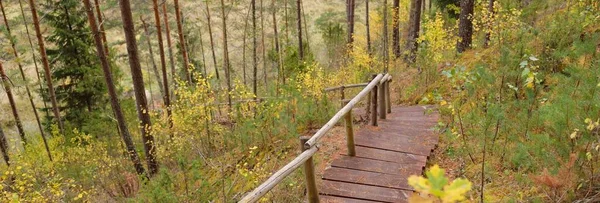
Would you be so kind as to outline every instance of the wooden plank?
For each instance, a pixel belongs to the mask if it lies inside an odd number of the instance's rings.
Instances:
[[[328,169],[327,169],[323,175],[323,180],[329,180],[345,182],[366,185],[382,187],[407,190],[413,191],[412,187],[408,185],[408,176],[402,176],[394,175],[372,172],[341,168],[333,167]]]
[[[377,201],[373,201],[356,199],[348,198],[333,196],[324,195],[320,195],[320,202],[325,203],[377,203]]]
[[[336,196],[341,197],[351,198],[365,200],[385,202],[407,202],[408,197],[412,194],[412,192],[403,190],[371,186],[356,184],[333,181],[323,180],[323,189],[320,191],[322,195]]]
[[[423,166],[408,164],[401,164],[383,161],[376,160],[357,157],[342,156],[340,159],[334,160],[331,164],[332,167],[351,169],[364,171],[381,173],[393,175],[401,175],[405,176],[416,175],[420,175],[422,172]]]
[[[356,156],[358,157],[377,160],[391,162],[401,164],[409,164],[414,165],[425,166],[428,157],[417,155],[404,153],[379,149],[364,147],[360,146],[356,146],[357,153]]]
[[[359,146],[374,148],[386,150],[406,153],[425,156],[430,156],[432,147],[427,145],[426,143],[408,142],[399,142],[395,143],[379,139],[374,139],[363,136],[358,136],[355,141],[355,144]]]
[[[368,132],[360,132],[359,136],[355,136],[355,140],[359,140],[366,139],[372,140],[380,142],[401,143],[414,144],[422,145],[426,147],[431,147],[435,145],[438,141],[438,136],[424,136],[406,135],[395,133],[390,133],[372,132],[366,131]]]

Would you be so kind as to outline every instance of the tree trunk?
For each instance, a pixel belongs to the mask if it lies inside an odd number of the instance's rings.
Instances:
[[[28,19],[25,14],[22,2],[19,0],[19,4],[22,18],[23,18],[23,22],[26,32],[32,55],[32,60],[34,64],[36,74],[38,82],[40,92],[43,92],[43,88],[42,84],[43,82],[40,75],[39,69],[36,58],[35,49],[33,45],[33,43],[30,36],[29,27],[27,20]],[[48,107],[46,101],[43,101],[44,107],[44,109],[48,109]],[[49,117],[48,111],[44,111],[46,112],[46,117]]]
[[[296,0],[297,8],[297,24],[298,32],[299,56],[299,60],[302,61],[304,60],[304,52],[302,34],[302,21],[301,0]]]
[[[459,41],[456,48],[458,53],[463,53],[466,49],[470,48],[472,41],[473,28],[472,17],[474,9],[474,0],[461,0],[461,12],[459,18]]]
[[[179,0],[174,0],[174,4],[176,15],[178,33],[179,37],[179,41],[183,59],[183,65],[184,71],[186,75],[186,78],[189,84],[193,83],[192,82],[191,74],[189,70],[189,62],[188,55],[186,47],[185,38],[183,31],[182,20],[181,11],[179,5]],[[167,21],[166,17],[164,21]]]
[[[419,35],[421,16],[421,0],[412,0],[411,4],[409,24],[409,29],[406,48],[409,52],[405,57],[405,61],[410,63],[414,63],[416,59],[416,52],[418,48],[417,39]]]
[[[27,142],[21,120],[17,110],[16,103],[15,103],[10,84],[9,79],[6,75],[4,69],[2,65],[2,62],[0,62],[0,76],[11,107],[12,113],[15,120],[16,124],[21,140],[24,144],[24,147],[27,143]]]
[[[393,0],[393,32],[392,36],[393,44],[393,49],[395,58],[399,58],[401,54],[400,47],[400,39],[399,20],[399,4],[400,0]]]
[[[150,58],[153,66],[153,72],[156,80],[159,86],[159,88],[161,95],[164,99],[165,96],[165,93],[163,89],[164,88],[163,83],[160,76],[156,63],[155,63],[153,51],[150,39],[150,35],[151,36],[148,30],[147,25],[145,21],[141,15],[140,18],[141,22],[142,20],[142,24],[146,37],[146,41],[148,46]]]
[[[493,18],[494,14],[494,6],[495,0],[489,0],[488,9],[488,20],[490,20]],[[487,48],[491,39],[491,24],[488,24],[488,33],[487,31],[485,37],[484,42],[484,47]]]
[[[229,57],[228,48],[227,29],[225,9],[225,5],[224,0],[221,0],[221,12],[222,20],[223,42],[223,64],[226,75],[228,93],[227,96],[228,94],[227,100],[228,98],[229,113],[231,113],[233,109],[232,108],[232,102],[231,93],[232,89],[231,82],[231,74]]]
[[[57,120],[60,131],[62,134],[64,131],[64,125],[62,121],[59,108],[54,89],[52,82],[51,73],[48,58],[46,52],[45,46],[41,32],[41,29],[39,24],[39,20],[34,0],[29,0],[32,16],[33,22],[37,37],[38,41],[39,50],[42,58],[42,62],[44,69],[45,75],[45,79],[47,84],[48,90],[49,95],[51,100],[53,112],[56,120]]]
[[[266,91],[268,87],[267,79],[268,79],[266,60],[266,54],[265,39],[264,18],[264,11],[263,0],[260,0],[260,6],[261,8],[260,13],[261,33],[261,42],[263,69],[263,73],[265,88]]]
[[[199,34],[199,40],[201,52],[202,59],[203,71],[203,78],[207,78],[207,68],[205,54],[203,39],[203,36],[201,31],[197,33]]]
[[[369,18],[370,20],[369,13],[369,0],[365,0],[365,7],[366,11],[365,16],[366,36],[367,40],[367,51],[370,56],[371,54],[371,40],[370,29],[370,25]]]
[[[173,128],[173,124],[171,114],[172,116],[170,105],[170,98],[168,82],[168,77],[164,52],[161,25],[159,13],[158,0],[153,0],[154,11],[155,17],[159,47],[162,74],[163,86],[163,90],[165,94],[163,96],[164,108],[166,108],[169,126],[169,128]],[[136,48],[136,58],[137,56],[137,46]],[[138,66],[140,61],[137,61]],[[170,134],[171,138],[174,135]],[[142,81],[142,88],[143,86],[143,79]],[[165,19],[165,23],[166,21],[168,19]],[[167,35],[170,33],[166,33]],[[146,89],[142,89],[142,91]],[[140,73],[141,75],[141,68]],[[142,77],[142,75],[139,76]],[[144,100],[145,103],[145,97]]]
[[[253,93],[255,97],[258,97],[257,92],[257,71],[258,67],[257,50],[257,38],[256,17],[256,0],[251,0],[252,20],[253,32],[252,30],[253,42]]]
[[[389,44],[388,25],[388,7],[387,0],[383,0],[383,23],[384,21],[383,28],[383,41],[384,47],[383,51],[384,67],[384,72],[386,73],[388,72],[389,60]]]
[[[10,160],[8,152],[8,145],[6,137],[4,133],[1,124],[0,127],[0,152],[2,153],[3,159],[6,164],[6,165],[10,167]]]
[[[102,13],[99,4],[99,0],[94,0],[96,13],[99,25],[100,31],[100,33],[102,37],[102,41],[104,46],[104,50],[107,56],[109,55],[109,49],[104,26],[103,14]]]
[[[252,9],[249,9],[247,13],[246,17],[244,20],[244,28],[243,35],[242,40],[243,38],[242,49],[242,63],[243,81],[244,85],[247,85],[247,79],[246,72],[247,67],[246,60],[247,38],[248,20],[249,16],[252,11]]]
[[[158,171],[158,164],[156,158],[156,149],[153,136],[150,132],[151,123],[147,106],[147,100],[145,94],[145,90],[137,46],[135,35],[135,31],[131,9],[130,0],[119,0],[121,14],[127,47],[129,62],[135,94],[138,116],[140,120],[140,128],[146,156],[149,174],[151,176],[155,175]],[[155,10],[157,10],[156,0],[154,0],[155,6]],[[163,74],[166,72],[163,64]],[[168,89],[164,90],[168,92]]]
[[[28,98],[38,126],[43,142],[44,142],[46,151],[49,158],[52,162],[52,157],[50,152],[41,123],[38,112],[33,99],[25,73],[19,57],[18,50],[16,49],[16,45],[14,40],[10,40],[13,53],[20,72],[21,77],[24,82],[25,80],[25,87]],[[12,38],[11,30],[7,19],[2,0],[0,0],[0,7],[3,17],[5,25],[6,30],[9,38]]]
[[[354,26],[355,6],[355,0],[346,0],[347,23],[347,42],[349,50],[353,49],[352,48],[352,45],[354,41]]]
[[[165,33],[167,41],[167,51],[168,51],[171,73],[171,80],[174,85],[175,83],[175,78],[177,78],[177,74],[175,66],[175,61],[172,49],[172,43],[171,39],[168,14],[166,6],[166,0],[162,5],[163,16],[164,20],[165,29]]]
[[[301,1],[300,7],[301,7],[302,18],[305,20],[303,20],[304,28],[304,33],[303,33],[305,41],[307,51],[308,50],[310,50],[310,38],[308,30],[309,27],[308,26],[306,18],[305,10],[303,6],[303,2]]]
[[[208,3],[210,3],[207,1],[206,3],[205,1],[206,9],[207,23],[209,32],[209,36],[211,48],[212,56],[214,65],[214,69],[216,76],[216,77],[219,81],[220,77],[219,75],[215,51],[213,35],[210,10]]]
[[[278,76],[278,81],[282,80],[283,74],[283,66],[281,53],[280,49],[280,45],[278,32],[277,21],[276,15],[277,11],[275,3],[277,1],[273,0],[272,1],[272,12],[273,28],[275,44],[275,50],[277,54],[278,60],[277,58]]]
[[[136,151],[135,146],[133,142],[126,123],[125,118],[120,105],[113,80],[112,74],[105,50],[103,49],[103,45],[94,15],[90,4],[90,0],[83,0],[84,4],[90,26],[94,39],[98,56],[99,56],[102,67],[104,74],[105,80],[110,98],[111,102],[111,106],[115,115],[120,131],[121,136],[126,146],[126,149],[136,171],[140,175],[145,175],[145,170]]]

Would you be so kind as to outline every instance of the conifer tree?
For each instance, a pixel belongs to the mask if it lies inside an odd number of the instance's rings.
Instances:
[[[15,120],[16,126],[22,142],[25,144],[27,143],[27,138],[26,140],[24,129],[21,121],[20,116],[17,110],[16,104],[12,91],[11,85],[3,67],[1,60],[0,62],[0,78],[9,102],[13,116]]]
[[[50,33],[46,38],[47,41],[52,42],[55,46],[48,48],[47,52],[49,59],[53,65],[52,78],[60,84],[56,86],[56,99],[58,103],[62,104],[61,109],[65,114],[65,119],[80,129],[84,124],[88,118],[97,116],[98,110],[104,109],[108,99],[105,95],[106,91],[106,86],[102,85],[102,72],[98,58],[94,53],[93,43],[83,8],[79,0],[64,0],[60,1],[53,1],[46,5],[50,10],[45,17],[49,25],[53,28]]]
[[[472,17],[474,10],[474,0],[461,0],[461,10],[459,18],[459,41],[456,48],[459,53],[463,52],[470,47],[472,42],[473,26]]]
[[[10,160],[8,152],[8,144],[6,138],[6,137],[2,128],[2,125],[0,125],[0,151],[2,154],[3,159],[6,165],[9,166],[10,166]]]

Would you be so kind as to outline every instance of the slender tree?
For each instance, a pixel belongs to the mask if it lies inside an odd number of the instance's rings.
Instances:
[[[182,53],[183,61],[183,68],[186,75],[186,80],[187,78],[188,83],[192,83],[191,75],[189,69],[189,62],[188,55],[186,47],[185,38],[183,31],[182,20],[181,11],[179,5],[179,0],[174,0],[174,5],[176,14],[177,26],[179,38],[180,48]],[[164,21],[167,21],[166,17]]]
[[[11,108],[13,116],[15,120],[16,126],[20,136],[22,142],[26,145],[27,143],[27,139],[26,139],[24,130],[19,114],[17,110],[16,103],[13,96],[10,82],[9,81],[10,79],[8,78],[2,65],[2,63],[0,60],[0,78],[2,79],[2,83],[8,98]]]
[[[26,17],[22,1],[20,0],[19,1],[19,3],[21,15],[23,20],[23,24],[25,28],[32,56],[32,60],[34,64],[37,79],[37,83],[39,86],[39,91],[43,91],[43,85],[42,87],[43,82],[41,78],[36,56],[35,51],[29,30],[29,24],[27,21],[28,18]],[[45,100],[42,100],[44,107],[44,109],[49,109]],[[44,111],[46,112],[46,117],[49,117],[48,111]]]
[[[172,49],[172,42],[170,33],[170,29],[169,25],[167,8],[166,6],[167,2],[165,0],[162,5],[163,16],[165,28],[165,33],[167,41],[167,47],[170,65],[172,77],[172,81],[174,85],[175,84],[175,80],[177,73],[175,67],[175,61]]]
[[[393,45],[393,50],[395,58],[399,58],[401,53],[400,50],[400,39],[399,20],[399,4],[400,0],[393,0],[393,28],[392,35]]]
[[[147,101],[145,93],[145,89],[138,52],[135,31],[131,9],[131,5],[129,0],[119,0],[121,14],[127,47],[129,62],[135,94],[137,107],[138,116],[140,120],[140,128],[146,156],[149,174],[151,176],[155,175],[158,171],[159,166],[156,157],[156,149],[153,136],[150,132],[151,123],[149,114],[148,113]],[[156,0],[154,0],[155,10],[157,10]],[[163,67],[163,76],[165,71]]]
[[[283,76],[283,66],[281,53],[280,48],[279,36],[278,31],[277,21],[276,14],[277,14],[276,3],[275,5],[276,0],[272,0],[272,5],[271,3],[272,9],[273,31],[274,33],[274,43],[275,49],[277,56],[278,77],[278,81],[280,81]]]
[[[247,33],[248,25],[249,19],[248,21],[249,16],[252,11],[252,9],[249,9],[247,13],[246,17],[244,20],[244,27],[242,39],[243,40],[242,45],[242,62],[243,82],[245,86],[247,83],[247,74],[246,76],[247,70],[246,72],[247,67],[246,60],[247,40]]]
[[[56,98],[56,93],[55,95],[54,87],[52,81],[51,74],[48,57],[46,53],[46,50],[43,38],[41,32],[37,10],[35,4],[35,0],[29,0],[31,12],[32,14],[32,18],[38,41],[39,50],[40,52],[45,74],[44,74],[48,89],[49,96],[52,104],[53,113],[56,120],[61,133],[64,132],[64,125],[61,118],[60,112]]]
[[[365,0],[365,22],[366,30],[367,46],[367,50],[369,54],[370,56],[371,54],[371,40],[370,29],[370,25],[369,18],[370,20],[369,11],[369,0]]]
[[[101,8],[99,4],[99,0],[94,0],[95,8],[96,13],[99,25],[100,32],[102,39],[104,49],[107,56],[109,55],[109,49],[104,26],[105,23],[103,19],[103,15],[101,11]]]
[[[406,49],[408,50],[408,54],[405,57],[405,61],[413,63],[416,59],[416,52],[418,48],[417,42],[417,38],[419,37],[420,26],[421,22],[421,0],[412,0],[411,5],[410,13],[409,26],[407,42]]]
[[[355,0],[346,0],[346,4],[347,22],[347,43],[349,47],[350,51],[354,40],[354,26],[355,6]]]
[[[302,11],[301,0],[296,0],[297,8],[297,25],[298,31],[299,57],[300,61],[303,61],[304,59],[304,52],[302,34]]]
[[[227,85],[228,94],[228,103],[230,113],[232,110],[232,103],[231,94],[230,94],[232,89],[231,82],[231,78],[230,63],[228,47],[227,30],[227,23],[226,25],[227,20],[225,10],[225,4],[224,0],[221,0],[221,13],[222,21],[223,43],[223,67],[224,67]]]
[[[151,36],[149,32],[147,24],[143,18],[144,17],[140,16],[140,20],[141,20],[145,35],[146,35],[146,40],[149,52],[149,56],[151,60],[152,64],[152,70],[154,74],[156,80],[159,86],[159,90],[163,98],[165,97],[164,86],[156,64],[155,61],[154,57],[154,53],[152,47],[150,38]]]
[[[16,44],[12,35],[11,31],[10,26],[7,19],[2,0],[0,0],[0,7],[3,17],[5,25],[6,30],[11,43],[11,47],[18,67],[20,72],[21,77],[23,81],[27,81],[23,67],[19,59],[18,51],[16,48]],[[29,84],[26,84],[25,87],[28,98],[39,130],[48,156],[52,162],[52,158],[42,126],[37,109],[33,100],[33,97],[29,88]]]
[[[383,50],[384,68],[384,72],[388,73],[389,59],[389,44],[388,25],[388,5],[387,0],[384,0],[383,3],[383,45],[384,49]]]
[[[219,81],[220,78],[217,63],[215,51],[214,40],[213,35],[211,18],[210,9],[207,1],[206,3],[205,1],[206,10],[207,24],[209,33],[209,37],[210,41],[212,55],[214,67],[214,72],[215,70],[216,77]]]
[[[207,68],[205,54],[203,39],[203,37],[202,32],[198,32],[199,38],[199,43],[201,51],[202,60],[203,70],[203,77],[207,77]]]
[[[261,49],[262,53],[263,71],[263,75],[264,79],[265,89],[267,89],[268,85],[267,80],[268,78],[266,60],[267,62],[266,55],[265,37],[264,18],[264,7],[263,0],[260,0],[260,8],[261,6],[260,13],[261,33]]]
[[[473,28],[472,17],[474,9],[474,0],[461,0],[461,11],[459,17],[459,41],[456,48],[458,53],[463,53],[466,49],[470,48],[472,41]]]
[[[142,165],[129,131],[119,102],[117,93],[109,63],[103,44],[98,26],[92,10],[90,0],[83,0],[88,20],[94,39],[98,56],[99,56],[104,75],[104,77],[110,98],[112,108],[117,121],[121,136],[125,144],[128,155],[131,160],[136,171],[140,175],[145,175],[145,169]]]
[[[10,160],[8,152],[8,143],[5,135],[1,125],[0,126],[0,152],[2,153],[3,159],[6,165],[9,166],[10,166]]]
[[[162,73],[163,87],[162,87],[165,94],[163,96],[164,105],[166,109],[169,124],[169,128],[172,128],[173,124],[172,119],[172,114],[170,106],[170,99],[168,82],[168,78],[165,58],[164,53],[163,41],[162,36],[161,23],[159,13],[158,0],[153,0],[154,13],[158,39],[160,56]],[[139,61],[137,63],[139,66]],[[166,33],[167,35],[170,33]],[[142,84],[143,86],[143,79]],[[141,75],[141,69],[140,72]]]
[[[489,0],[488,7],[488,19],[491,19],[494,15],[494,6],[495,0]],[[485,35],[484,43],[484,47],[486,47],[487,48],[491,39],[491,27],[488,27],[488,30]],[[492,25],[487,25],[490,26]]]
[[[251,0],[252,20],[253,29],[252,33],[253,39],[253,92],[256,98],[258,96],[257,93],[257,71],[258,67],[257,50],[257,40],[256,15],[256,0]]]

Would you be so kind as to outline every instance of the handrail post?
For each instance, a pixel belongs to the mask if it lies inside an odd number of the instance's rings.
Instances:
[[[341,86],[340,91],[340,95],[341,107],[339,108],[343,108],[345,104],[344,103],[343,101],[345,100],[345,86]]]
[[[313,159],[311,156],[310,158],[305,161],[304,166],[305,177],[308,194],[308,202],[311,203],[319,203],[319,197],[317,188],[316,183],[314,166]],[[303,152],[309,149],[305,145],[305,143],[311,138],[307,136],[303,136],[301,137],[300,138],[300,143],[301,151]]]
[[[386,83],[386,94],[387,108],[387,112],[388,114],[392,113],[391,110],[391,97],[390,82],[393,80],[389,79]]]
[[[379,113],[380,119],[386,119],[387,112],[386,109],[386,87],[385,80],[383,83],[379,83],[379,89],[378,87],[379,93]]]
[[[377,114],[378,110],[377,109],[378,101],[377,103],[378,95],[378,85],[377,85],[373,87],[371,97],[371,108],[372,106],[371,113],[371,125],[374,126],[378,126],[377,119],[378,119]],[[373,75],[373,79],[375,79],[377,75]]]
[[[355,156],[356,154],[354,138],[353,123],[352,113],[352,109],[345,115],[346,135],[348,152],[348,156]],[[345,105],[350,101],[343,101],[343,105]]]

